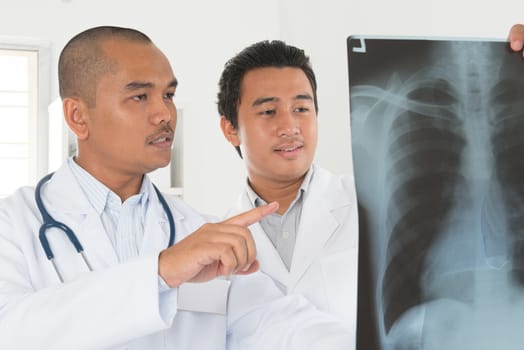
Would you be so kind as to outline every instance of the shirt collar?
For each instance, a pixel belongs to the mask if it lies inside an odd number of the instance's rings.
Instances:
[[[73,174],[91,205],[100,216],[108,206],[114,207],[118,202],[120,205],[120,199],[117,195],[101,182],[74,161],[73,157],[69,157],[67,160],[69,166]],[[147,203],[149,197],[150,179],[146,176],[144,176],[140,190],[137,199],[132,199],[140,203],[140,206],[144,209]]]
[[[249,180],[246,180],[247,184],[247,193],[250,203],[252,203],[255,208],[261,205],[267,203],[254,191],[249,183]],[[308,191],[314,171],[314,167],[311,166],[305,176],[300,188],[300,191],[298,191],[296,199],[292,202],[294,202],[304,193]]]

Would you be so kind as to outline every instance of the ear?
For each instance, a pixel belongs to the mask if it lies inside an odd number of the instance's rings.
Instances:
[[[79,99],[75,98],[65,98],[63,101],[63,110],[65,121],[71,130],[76,136],[78,140],[83,140],[87,138],[89,134],[87,119],[88,114],[87,111],[87,107],[83,101]]]
[[[238,134],[238,130],[236,130],[233,126],[230,121],[223,116],[221,116],[220,121],[220,125],[222,132],[224,136],[233,146],[238,147],[240,144],[240,140]]]

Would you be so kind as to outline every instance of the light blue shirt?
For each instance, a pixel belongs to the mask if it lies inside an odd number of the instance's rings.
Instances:
[[[116,254],[120,262],[125,262],[134,257],[138,257],[144,234],[144,225],[145,219],[149,205],[149,194],[147,190],[150,180],[145,176],[139,193],[128,198],[122,203],[119,196],[77,164],[72,158],[68,158],[68,162],[75,177],[88,200],[97,213],[99,214],[107,235],[112,244]]]
[[[144,235],[144,224],[150,201],[149,200],[150,196],[149,189],[150,179],[146,176],[144,176],[141,188],[139,193],[128,198],[122,203],[119,196],[81,167],[70,157],[67,161],[73,174],[84,192],[87,199],[94,209],[99,214],[107,235],[112,244],[119,261],[120,262],[125,262],[139,255]],[[159,291],[162,292],[171,289],[159,274]]]

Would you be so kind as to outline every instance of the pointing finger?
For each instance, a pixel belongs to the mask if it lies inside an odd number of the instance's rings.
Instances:
[[[238,215],[232,217],[223,222],[223,223],[238,225],[246,227],[259,221],[265,217],[273,213],[278,209],[279,205],[277,202],[271,202],[271,203],[255,208]]]

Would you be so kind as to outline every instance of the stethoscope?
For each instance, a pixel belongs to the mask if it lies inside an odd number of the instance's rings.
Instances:
[[[43,223],[39,230],[39,239],[47,257],[51,262],[61,282],[65,282],[56,264],[53,253],[46,235],[48,229],[55,228],[63,231],[76,250],[81,256],[90,271],[94,271],[86,256],[82,245],[73,230],[63,223],[55,220],[47,211],[43,203],[41,196],[41,187],[52,177],[53,173],[50,173],[41,179],[38,183],[35,190],[35,198],[37,206],[43,218]],[[167,216],[169,222],[170,232],[168,247],[174,244],[176,230],[173,216],[169,207],[164,197],[154,184],[153,186],[160,202]]]

